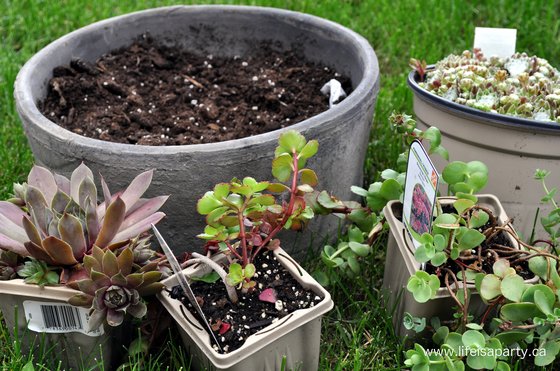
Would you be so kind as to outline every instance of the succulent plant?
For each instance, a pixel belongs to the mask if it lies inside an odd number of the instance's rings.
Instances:
[[[546,60],[535,56],[530,57],[525,53],[517,53],[508,58],[485,58],[481,52],[477,50],[473,52],[467,50],[460,55],[450,55],[437,63],[434,69],[426,71],[423,64],[415,60],[411,60],[410,64],[418,73],[420,80],[419,85],[430,92],[454,102],[484,111],[531,119],[541,121],[551,121],[560,122],[560,72]]]
[[[21,256],[30,256],[51,265],[63,268],[60,281],[64,283],[78,279],[83,272],[81,264],[85,256],[90,253],[94,246],[114,250],[130,244],[130,240],[147,231],[152,223],[156,223],[166,215],[158,211],[168,197],[163,196],[147,199],[140,198],[150,185],[153,173],[151,170],[138,175],[125,190],[112,195],[105,181],[101,178],[104,202],[98,203],[97,192],[92,171],[82,163],[72,174],[70,180],[39,166],[34,166],[29,174],[27,183],[14,185],[14,198],[8,201],[0,201],[0,249],[14,252]],[[139,259],[147,255],[143,247],[136,247],[137,253]],[[145,246],[145,241],[138,245]]]
[[[0,280],[9,280],[17,278],[17,273],[20,268],[21,264],[21,258],[16,254],[12,252],[8,251],[0,251]]]
[[[90,330],[98,328],[105,319],[110,326],[117,326],[122,323],[126,314],[141,319],[146,313],[147,308],[141,297],[155,294],[163,289],[164,285],[160,281],[161,273],[157,271],[157,264],[148,264],[140,268],[134,262],[134,254],[131,248],[124,248],[118,255],[108,249],[104,250],[94,245],[91,255],[85,256],[83,266],[89,277],[76,282],[81,293],[69,299],[69,304],[77,306],[91,307],[92,312],[88,326]]]
[[[25,262],[22,268],[18,270],[17,274],[22,277],[24,277],[24,282],[31,284],[36,284],[40,286],[51,285],[56,285],[59,281],[59,274],[55,270],[57,269],[49,266],[44,262],[32,258],[26,261]]]

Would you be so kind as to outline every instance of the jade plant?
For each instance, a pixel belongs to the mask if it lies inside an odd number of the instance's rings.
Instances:
[[[164,258],[151,249],[146,232],[166,215],[158,210],[167,201],[167,196],[146,199],[141,197],[152,182],[153,171],[147,171],[137,176],[125,190],[112,194],[104,179],[100,180],[104,198],[102,203],[97,197],[97,189],[92,171],[83,163],[73,171],[70,179],[36,165],[31,169],[26,183],[14,185],[13,197],[6,201],[0,201],[0,278],[6,280],[22,277],[26,283],[41,285],[65,285],[83,292],[70,300],[71,304],[91,307],[93,311],[90,327],[96,328],[105,317],[110,325],[120,325],[124,313],[129,313],[137,317],[143,316],[145,308],[139,296],[151,294],[163,287],[158,282],[163,272],[168,273]]]
[[[435,218],[433,231],[428,235],[421,236],[425,239],[424,251],[417,252],[416,257],[418,261],[428,261],[427,251],[440,251],[444,253],[446,265],[438,265],[439,261],[431,261],[435,273],[420,271],[410,278],[407,288],[419,302],[425,302],[434,297],[440,286],[435,284],[443,275],[445,286],[456,304],[454,316],[444,324],[437,318],[430,319],[430,326],[426,325],[427,319],[405,315],[405,328],[419,332],[431,330],[433,345],[440,348],[429,352],[419,344],[415,344],[414,349],[407,351],[405,365],[418,370],[436,370],[441,369],[462,370],[466,368],[479,369],[509,370],[511,364],[519,358],[531,357],[534,366],[548,366],[556,360],[560,351],[560,291],[559,258],[556,251],[556,240],[559,221],[557,204],[555,200],[555,188],[549,189],[544,181],[550,172],[537,170],[534,177],[542,183],[546,194],[541,201],[550,203],[555,208],[540,220],[551,238],[536,240],[531,245],[521,240],[512,229],[499,223],[489,210],[481,209],[468,194],[462,194],[454,204],[454,220],[450,217],[438,220],[444,213]],[[461,227],[472,231],[472,243],[478,242],[478,247],[466,248],[453,253],[453,244],[460,243],[454,234],[460,234]],[[475,289],[487,306],[483,313],[476,316],[469,311],[469,300]],[[494,240],[500,233],[508,238]],[[473,222],[472,214],[475,210],[479,212]],[[466,284],[474,282],[474,290]],[[455,264],[455,271],[448,269]],[[438,236],[445,236],[444,242]]]
[[[426,63],[413,59],[409,63],[416,72],[419,86],[430,92],[453,102],[483,111],[502,114],[541,121],[560,122],[560,72],[546,60],[535,56],[529,56],[525,53],[516,53],[508,58],[486,57],[477,49],[473,51],[466,50],[460,55],[451,54],[437,63],[433,69],[426,68]]]

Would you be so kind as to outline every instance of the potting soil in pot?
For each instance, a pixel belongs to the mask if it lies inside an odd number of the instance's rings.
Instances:
[[[221,280],[211,284],[195,280],[191,287],[217,338],[225,352],[230,352],[241,347],[249,336],[268,326],[281,320],[298,309],[310,308],[324,300],[312,291],[304,289],[278,261],[272,252],[267,251],[258,255],[254,262],[258,273],[252,279],[258,284],[253,292],[245,294],[239,292],[239,302],[235,305],[230,302],[224,285]],[[182,296],[182,291],[179,286],[175,286],[172,291],[172,298],[178,295],[182,298],[182,302],[200,322],[200,318],[186,297]],[[266,295],[267,301],[259,299],[260,294],[266,289],[273,289],[274,296]],[[213,348],[217,351],[215,344]]]
[[[351,81],[327,67],[306,61],[294,51],[277,52],[265,44],[258,45],[254,54],[229,58],[199,54],[160,44],[147,35],[142,35],[131,45],[102,56],[93,64],[80,60],[73,60],[69,66],[61,66],[54,69],[46,98],[39,104],[41,112],[53,122],[80,135],[113,142],[148,145],[179,145],[218,142],[246,137],[267,132],[295,124],[328,109],[330,99],[319,91],[332,78],[340,81],[346,93],[350,93]]]

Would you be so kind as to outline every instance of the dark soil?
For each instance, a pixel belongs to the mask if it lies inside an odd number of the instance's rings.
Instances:
[[[211,326],[214,325],[216,329],[215,334],[223,349],[227,353],[240,348],[249,336],[295,311],[301,309],[313,307],[323,300],[311,290],[304,289],[280,264],[272,252],[267,251],[258,255],[254,263],[257,269],[257,273],[253,279],[257,284],[257,288],[251,293],[239,295],[239,301],[237,305],[233,305],[229,300],[224,285],[221,281],[211,284],[198,281],[191,285],[193,291]],[[277,298],[282,304],[266,302],[259,300],[259,294],[268,287],[276,290]],[[194,308],[184,296],[182,302],[200,322],[201,320]],[[231,327],[227,331],[219,333],[225,329],[219,323],[225,323]],[[174,293],[182,293],[181,287],[177,286],[172,289]],[[219,351],[215,345],[214,350]]]
[[[218,142],[256,135],[292,125],[328,109],[328,98],[319,91],[333,77],[342,82],[345,91],[350,94],[351,84],[349,79],[324,66],[305,61],[295,51],[279,52],[265,44],[257,45],[255,54],[240,57],[226,58],[209,55],[200,55],[160,44],[144,34],[130,46],[102,56],[93,64],[80,60],[73,60],[69,66],[61,66],[54,69],[47,96],[39,105],[41,112],[57,124],[80,135],[112,142],[147,145],[179,145]]]

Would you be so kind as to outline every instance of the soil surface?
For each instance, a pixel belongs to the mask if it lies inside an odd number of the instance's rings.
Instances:
[[[252,293],[244,294],[239,293],[239,302],[235,306],[229,301],[225,287],[221,280],[212,284],[197,281],[192,283],[191,287],[216,336],[226,354],[241,347],[249,336],[269,325],[282,319],[297,310],[313,307],[324,299],[312,291],[304,289],[277,260],[272,252],[267,251],[258,255],[254,263],[258,271],[252,279],[258,284]],[[258,295],[269,287],[275,291],[277,301],[274,303],[260,300]],[[196,318],[201,321],[194,308],[184,296],[181,301]],[[172,291],[172,297],[183,292],[177,285]],[[214,350],[218,350],[214,344]]]
[[[54,69],[53,78],[49,81],[47,98],[39,104],[41,112],[52,121],[65,128],[83,136],[114,142],[147,145],[179,145],[218,142],[246,137],[267,132],[295,124],[328,109],[328,97],[319,91],[333,77],[341,82],[346,93],[351,93],[351,81],[327,67],[305,61],[295,51],[279,52],[265,44],[257,45],[255,54],[230,58],[198,54],[159,44],[148,35],[142,35],[131,45],[102,56],[93,64],[80,60],[73,60],[69,66],[61,66]]]

